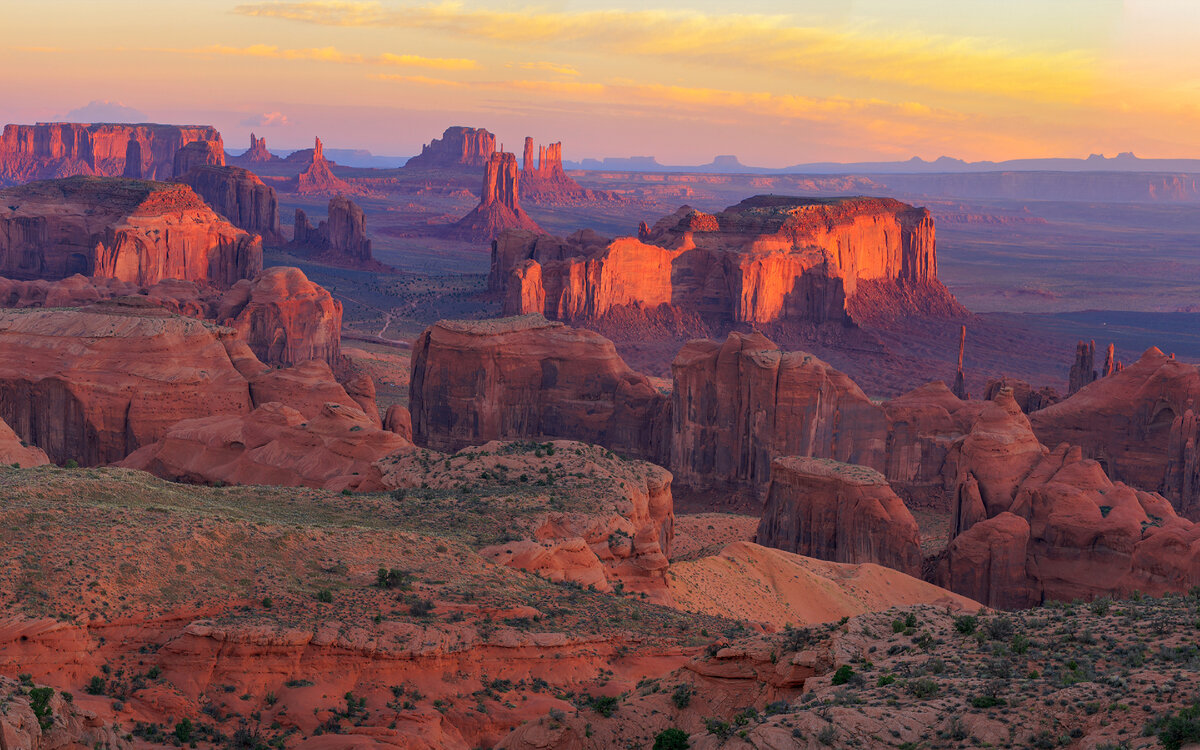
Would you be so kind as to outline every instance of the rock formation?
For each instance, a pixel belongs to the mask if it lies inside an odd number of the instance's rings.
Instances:
[[[247,164],[266,163],[279,160],[279,158],[270,152],[267,148],[265,138],[257,138],[255,134],[251,132],[250,137],[250,145],[248,149],[235,159],[240,163]]]
[[[393,432],[383,430],[356,406],[326,402],[316,414],[306,415],[291,406],[273,400],[259,406],[248,414],[233,414],[182,420],[169,427],[161,438],[130,455],[118,465],[146,471],[167,479],[186,482],[318,487],[330,490],[378,491],[382,489],[381,474],[374,462],[388,455],[411,447],[411,443]]]
[[[524,494],[530,497],[529,519],[515,535],[523,538],[485,547],[479,554],[493,562],[534,572],[553,581],[569,581],[608,592],[617,584],[667,604],[666,577],[674,524],[670,473],[649,463],[623,460],[604,448],[572,441],[557,440],[543,443],[493,441],[451,457],[420,451],[400,452],[380,461],[385,486],[402,488],[453,489],[482,480],[484,493],[494,486],[516,504]],[[547,504],[546,489],[529,486],[522,477],[537,477],[565,499]]]
[[[1031,415],[1030,420],[1039,439],[1048,446],[1065,442],[1082,447],[1084,455],[1098,461],[1111,478],[1143,490],[1163,492],[1182,516],[1200,520],[1200,483],[1195,482],[1195,449],[1196,437],[1194,415],[1200,402],[1200,369],[1169,357],[1153,346],[1135,363],[1087,385],[1068,398]]]
[[[644,376],[627,368],[610,341],[590,331],[573,329],[536,315],[487,321],[442,321],[428,328],[413,345],[409,406],[415,443],[439,450],[453,450],[501,438],[567,438],[602,445],[623,455],[665,463],[670,419],[668,401]]]
[[[203,281],[223,286],[254,276],[262,269],[262,240],[235,227],[212,211],[187,185],[107,178],[78,177],[34,183],[0,190],[0,275],[14,279],[61,279],[75,274],[114,278],[145,286],[169,278]]]
[[[322,141],[318,137],[308,159],[308,163],[288,186],[291,191],[303,195],[327,196],[350,195],[364,195],[366,191],[339,178],[333,174],[330,162],[324,157]]]
[[[677,481],[695,488],[767,488],[773,459],[785,456],[828,458],[884,470],[888,427],[884,409],[873,403],[850,378],[806,352],[782,352],[761,334],[734,333],[723,343],[704,340],[688,342],[673,361],[673,423],[670,467]]]
[[[938,280],[933,222],[928,211],[889,199],[871,198],[810,199],[763,195],[750,198],[713,216],[685,207],[660,221],[641,238],[625,237],[600,244],[512,232],[494,242],[490,286],[500,292],[515,280],[511,270],[529,259],[541,265],[541,291],[529,289],[506,294],[510,300],[545,298],[545,316],[560,320],[598,319],[615,307],[651,308],[666,304],[722,322],[761,324],[785,320],[815,323],[851,324],[902,311],[961,316],[965,311]]]
[[[916,522],[902,500],[896,496],[881,473],[866,467],[820,458],[783,457],[771,463],[771,478],[765,506],[755,539],[760,544],[819,559],[845,563],[873,562],[915,576],[922,572],[919,534]]]
[[[961,326],[959,350],[958,354],[957,369],[952,390],[955,396],[964,400],[969,398],[966,387],[965,380],[965,375],[963,369],[963,363],[965,350],[966,330],[966,325]]]
[[[518,196],[520,183],[515,154],[497,151],[486,161],[480,204],[447,230],[450,236],[468,241],[491,241],[504,231],[515,229],[541,233],[541,229],[520,206]]]
[[[405,165],[405,169],[436,170],[472,168],[484,167],[496,149],[495,136],[487,130],[460,126],[446,128],[441,139],[436,138],[423,147],[420,155],[412,157]]]
[[[283,244],[275,189],[266,185],[255,175],[246,169],[232,166],[200,165],[191,168],[175,179],[192,188],[215,211],[239,228],[260,235],[266,244],[277,245]]]
[[[342,305],[323,288],[311,282],[299,269],[292,267],[269,267],[252,281],[241,280],[221,298],[215,317],[217,321],[234,328],[260,360],[271,365],[287,366],[313,359],[320,360],[335,368],[340,366],[340,336],[342,320]]]
[[[176,151],[173,162],[172,177],[178,178],[186,174],[195,167],[208,166],[225,167],[225,154],[219,142],[209,141],[195,141],[184,146]],[[136,144],[136,141],[131,141],[131,145]],[[126,173],[127,177],[132,176]]]
[[[997,379],[990,379],[985,389],[984,399],[990,401],[995,399],[1003,388],[1011,389],[1013,397],[1024,413],[1029,414],[1059,402],[1062,398],[1055,389],[1048,387],[1043,387],[1036,389],[1027,382],[1018,379],[1005,376]]]
[[[30,446],[16,435],[6,422],[0,419],[0,466],[7,466],[24,468],[44,465],[50,463],[47,454],[39,448]]]
[[[328,219],[319,223],[316,228],[312,227],[304,211],[297,208],[295,215],[293,237],[293,244],[325,262],[359,268],[386,268],[372,258],[372,243],[366,236],[366,215],[359,206],[343,196],[339,195],[330,200],[328,208]]]
[[[534,204],[557,205],[574,205],[594,201],[597,196],[593,191],[586,190],[565,173],[562,164],[562,146],[561,142],[538,147],[537,158],[535,163],[533,138],[525,137],[522,167],[520,174],[520,193],[524,199]]]
[[[42,449],[56,464],[71,459],[90,465],[117,461],[140,447],[160,438],[173,423],[185,418],[249,412],[251,402],[247,382],[237,369],[227,347],[235,342],[233,332],[189,318],[175,316],[150,303],[133,299],[128,302],[106,302],[76,310],[0,310],[0,416],[23,440]]]
[[[1042,447],[1008,391],[1003,391],[1001,397],[981,414],[971,433],[962,443],[954,527],[951,542],[938,570],[942,584],[992,607],[1013,608],[1033,606],[1047,600],[1091,599],[1098,596],[1127,594],[1135,590],[1153,594],[1187,590],[1200,580],[1200,526],[1177,516],[1166,498],[1112,481],[1098,462],[1085,458],[1079,447],[1061,443],[1052,451]]]
[[[1068,381],[1068,396],[1072,395],[1083,387],[1096,380],[1097,376],[1094,366],[1095,344],[1094,340],[1089,342],[1078,341],[1075,361],[1070,370]]]
[[[128,176],[151,180],[166,180],[175,175],[175,153],[187,144],[199,141],[213,143],[218,152],[224,153],[220,134],[213,127],[148,124],[130,125],[122,124],[41,123],[36,125],[6,125],[0,140],[0,184],[81,175],[117,177]],[[128,158],[132,153],[140,163],[129,163]]]

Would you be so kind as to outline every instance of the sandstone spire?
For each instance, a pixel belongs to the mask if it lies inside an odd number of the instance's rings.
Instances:
[[[1085,342],[1079,341],[1077,345],[1076,359],[1070,370],[1069,379],[1068,396],[1097,379],[1097,374],[1094,368],[1095,341]]]
[[[1105,361],[1102,376],[1106,377],[1110,375],[1114,372],[1114,351],[1115,347],[1113,343],[1110,343],[1107,348]]]
[[[969,398],[965,384],[965,375],[963,369],[963,364],[965,348],[966,328],[965,324],[961,326],[960,335],[960,341],[956,374],[952,391],[959,398],[965,400]]]

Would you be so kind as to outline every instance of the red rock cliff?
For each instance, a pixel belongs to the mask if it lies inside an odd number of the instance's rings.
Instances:
[[[785,320],[849,323],[854,315],[867,318],[877,304],[853,306],[861,285],[869,287],[871,296],[888,295],[894,305],[928,313],[965,313],[938,279],[933,221],[927,210],[888,199],[870,198],[813,199],[758,195],[713,216],[684,207],[638,237],[622,237],[597,247],[554,238],[501,237],[493,254],[492,286],[506,286],[513,266],[528,259],[540,263],[546,317],[567,320],[600,318],[615,306],[673,306],[724,321],[763,323]],[[513,296],[517,299],[540,296],[531,292]]]
[[[268,268],[252,281],[240,281],[222,297],[216,316],[218,321],[235,329],[258,358],[268,364],[287,366],[314,359],[324,361],[334,368],[340,367],[340,334],[342,319],[342,305],[322,287],[311,282],[299,268],[277,266]]]
[[[177,181],[187,184],[217,212],[237,227],[261,236],[266,243],[274,245],[283,244],[275,188],[266,185],[253,173],[240,167],[213,165],[198,165],[177,177]]]
[[[421,154],[413,157],[405,164],[405,168],[415,169],[475,168],[484,166],[496,149],[495,136],[487,130],[460,126],[454,126],[446,129],[440,139],[434,139],[423,147]]]
[[[496,152],[486,162],[480,202],[478,206],[448,229],[448,234],[455,238],[470,241],[491,241],[505,230],[516,229],[540,233],[541,229],[519,205],[519,177],[515,154]]]
[[[533,138],[525,137],[520,183],[521,195],[532,204],[573,205],[592,201],[599,197],[592,191],[586,190],[565,173],[562,164],[562,146],[560,142],[538,147],[535,162]]]
[[[312,227],[304,211],[296,209],[293,234],[293,245],[302,248],[328,262],[346,266],[370,268],[382,266],[372,257],[372,242],[366,236],[366,217],[364,211],[356,204],[343,196],[339,195],[330,200],[328,208],[328,219],[320,222],[316,228]]]
[[[0,194],[0,275],[16,279],[61,279],[75,274],[113,278],[147,286],[164,279],[184,279],[228,286],[243,278],[253,278],[262,268],[262,240],[239,229],[217,215],[186,185],[108,178],[78,177],[5,188]]]
[[[186,144],[198,141],[213,142],[217,150],[224,153],[220,133],[210,126],[188,126],[149,124],[128,125],[124,124],[43,123],[35,125],[6,125],[0,140],[0,183],[14,183],[40,179],[84,175],[119,177],[128,175],[143,179],[165,180],[174,176],[174,154]],[[127,165],[127,157],[135,153],[140,163]]]
[[[188,144],[176,151],[173,164],[172,176],[177,178],[182,176],[195,167],[204,166],[225,166],[225,155],[220,143],[211,141],[196,141]],[[131,144],[137,143],[131,140]]]
[[[757,543],[820,559],[846,563],[872,562],[920,577],[921,557],[918,526],[909,510],[880,473],[869,468],[826,459],[786,457],[772,461],[771,481],[764,510],[755,538]]]
[[[623,454],[665,463],[669,401],[644,376],[627,368],[610,341],[590,331],[574,329],[534,316],[484,321],[443,321],[427,329],[413,345],[409,406],[415,443],[439,450],[455,450],[496,439],[561,437],[602,445]]]

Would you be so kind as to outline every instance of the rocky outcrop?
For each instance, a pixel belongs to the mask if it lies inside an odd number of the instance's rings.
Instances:
[[[245,414],[251,406],[248,383],[235,366],[228,347],[235,342],[233,331],[176,315],[136,298],[127,302],[107,302],[75,310],[0,310],[0,417],[27,443],[38,446],[57,464],[71,459],[90,465],[119,461],[134,450],[162,437],[170,426],[183,419],[220,414]]]
[[[50,463],[47,454],[39,448],[30,446],[16,435],[6,422],[0,419],[0,466],[8,466],[24,468],[43,465]]]
[[[1187,590],[1200,580],[1200,526],[1178,516],[1166,498],[1110,480],[1099,462],[1086,458],[1080,448],[1063,442],[1051,451],[1039,444],[1029,423],[1007,390],[984,410],[959,448],[956,508],[951,542],[938,568],[941,584],[990,606],[1008,608],[1033,606],[1047,600],[1091,599],[1103,595],[1122,595],[1136,590],[1154,594]]]
[[[1094,367],[1095,347],[1095,341],[1086,342],[1078,341],[1075,361],[1070,370],[1068,381],[1068,397],[1098,378]]]
[[[173,162],[172,176],[178,178],[186,174],[194,168],[204,166],[225,167],[225,153],[219,142],[209,141],[196,141],[188,144],[176,151]],[[131,141],[131,145],[135,144],[135,141]],[[132,176],[126,173],[127,177]]]
[[[36,125],[6,125],[0,139],[0,184],[83,175],[117,177],[127,176],[150,180],[166,180],[175,175],[175,153],[189,143],[210,142],[223,154],[221,135],[213,127],[151,124],[128,125],[123,124],[40,123]],[[136,158],[137,164],[129,160],[130,154]]]
[[[279,366],[287,366],[314,359],[323,361],[336,368],[340,365],[340,336],[343,306],[322,287],[311,282],[300,269],[292,267],[270,267],[252,281],[240,281],[221,298],[215,319],[233,328],[262,362]]]
[[[266,185],[253,173],[240,167],[217,165],[198,165],[177,176],[177,181],[187,184],[212,208],[236,227],[260,235],[267,244],[276,245],[283,244],[275,189]]]
[[[519,177],[515,154],[498,152],[492,154],[484,166],[484,177],[479,205],[447,230],[450,236],[467,241],[492,241],[504,231],[514,229],[540,233],[541,229],[519,205]]]
[[[966,332],[966,325],[961,326],[957,368],[952,389],[955,396],[964,400],[969,398],[966,388],[963,364],[965,350]]]
[[[261,164],[279,160],[279,158],[273,154],[267,149],[265,137],[261,138],[257,138],[255,134],[251,132],[250,137],[250,144],[249,149],[235,158],[236,162],[243,165]]]
[[[454,126],[446,129],[440,139],[435,138],[423,147],[420,155],[412,157],[405,165],[405,169],[422,170],[434,170],[476,168],[484,166],[496,149],[495,135],[484,129]]]
[[[598,197],[594,192],[583,188],[573,179],[566,174],[562,165],[562,146],[560,142],[538,147],[535,162],[533,138],[525,137],[522,167],[520,174],[520,191],[523,198],[533,204],[554,205],[576,205],[593,201]]]
[[[1059,402],[1063,399],[1055,389],[1048,387],[1035,388],[1025,381],[1005,376],[997,379],[990,379],[985,387],[984,399],[989,401],[995,400],[1001,390],[1007,388],[1011,390],[1013,397],[1022,410],[1027,414],[1037,411]]]
[[[771,479],[765,506],[755,539],[760,544],[819,559],[845,563],[873,562],[915,576],[921,573],[921,556],[918,526],[905,504],[891,489],[882,474],[867,467],[818,458],[785,457],[775,459],[771,465]]]
[[[670,472],[646,462],[623,460],[604,448],[573,441],[557,440],[541,443],[495,441],[449,456],[420,451],[401,452],[380,461],[385,486],[398,488],[453,489],[482,480],[485,494],[494,486],[514,503],[529,502],[528,520],[511,541],[485,547],[479,554],[493,562],[534,572],[553,581],[567,581],[609,592],[617,584],[634,593],[644,593],[660,603],[669,603],[666,575],[675,527]],[[564,499],[551,503],[538,487],[529,488],[525,477],[540,477],[543,485],[553,486]]]
[[[1049,446],[1064,442],[1080,446],[1085,456],[1098,460],[1110,477],[1144,490],[1163,492],[1180,514],[1192,519],[1200,519],[1200,489],[1194,479],[1193,449],[1188,448],[1189,441],[1195,441],[1194,420],[1187,415],[1194,414],[1200,401],[1200,370],[1194,365],[1182,363],[1152,347],[1135,363],[1086,385],[1067,399],[1032,414],[1030,418],[1038,438]]]
[[[164,279],[181,279],[230,286],[238,280],[255,276],[262,268],[262,240],[239,229],[217,215],[187,185],[110,178],[76,177],[28,184],[0,190],[0,276],[15,279],[60,279],[77,274],[113,278],[141,285],[152,285]]]
[[[884,470],[886,466],[887,418],[883,408],[873,403],[849,377],[806,352],[783,352],[761,334],[734,333],[725,342],[693,341],[684,346],[673,362],[673,423],[670,467],[678,482],[699,489],[725,487],[766,490],[773,460],[779,456],[827,458]]]
[[[617,306],[651,308],[666,304],[722,322],[761,324],[786,320],[845,324],[871,319],[876,308],[942,315],[960,315],[965,313],[937,278],[934,226],[929,211],[888,199],[868,198],[807,199],[765,195],[750,198],[715,215],[685,207],[663,219],[639,238],[624,237],[597,245],[590,242],[513,233],[498,239],[493,248],[491,279],[494,288],[505,288],[516,266],[530,259],[540,265],[546,317],[565,321],[600,318]],[[870,294],[870,304],[855,304],[859,291]],[[512,300],[540,296],[527,290]]]
[[[537,315],[486,321],[442,321],[428,328],[413,345],[409,406],[415,443],[440,450],[453,450],[501,438],[567,438],[601,445],[626,456],[643,458],[666,464],[670,401],[642,375],[629,369],[608,340],[592,332],[570,328]]]
[[[372,243],[366,236],[366,216],[360,206],[339,194],[330,200],[328,208],[328,219],[314,228],[303,210],[296,209],[293,234],[293,244],[323,261],[346,266],[362,268],[385,268],[372,257]]]
[[[170,427],[161,439],[134,452],[119,464],[124,467],[144,470],[164,478],[186,482],[316,487],[331,490],[377,491],[382,489],[381,473],[374,463],[387,455],[412,447],[410,442],[395,433],[383,430],[357,407],[338,403],[324,403],[317,413],[308,415],[290,406],[274,401],[262,404],[248,414],[211,416],[180,421]]]
[[[318,196],[363,195],[366,191],[345,181],[333,174],[331,164],[324,156],[322,142],[318,136],[311,152],[307,152],[307,162],[295,178],[287,183],[287,189],[301,195]],[[306,156],[303,151],[289,156],[289,160],[299,155],[302,160]]]

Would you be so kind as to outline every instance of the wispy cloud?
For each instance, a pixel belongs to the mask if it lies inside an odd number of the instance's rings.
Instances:
[[[534,8],[511,11],[466,6],[457,2],[391,5],[374,2],[261,2],[236,6],[236,14],[336,26],[396,26],[432,29],[467,38],[522,45],[535,43],[659,59],[669,59],[724,68],[735,67],[810,77],[827,76],[891,83],[944,92],[967,92],[1048,101],[1074,101],[1086,97],[1095,85],[1091,55],[1080,51],[1029,52],[980,39],[869,33],[863,31],[804,26],[785,15],[711,14],[678,10],[545,11]]]
[[[544,61],[528,62],[520,63],[517,67],[526,70],[540,71],[552,73],[560,75],[575,76],[581,75],[577,69],[571,66]]]
[[[288,117],[280,111],[274,111],[243,119],[240,124],[249,127],[268,127],[285,126],[289,124]]]
[[[233,56],[266,58],[284,60],[303,60],[347,64],[429,68],[453,71],[471,70],[479,67],[477,60],[462,58],[436,58],[410,54],[385,53],[375,56],[369,56],[341,51],[334,47],[291,49],[272,45],[260,44],[238,47],[216,44],[208,46],[184,49],[154,50],[198,56]]]

